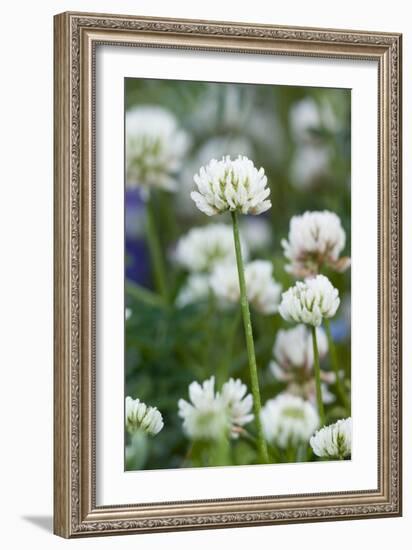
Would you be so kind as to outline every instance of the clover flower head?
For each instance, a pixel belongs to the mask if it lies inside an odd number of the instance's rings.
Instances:
[[[352,437],[352,417],[339,420],[333,424],[322,428],[315,433],[310,439],[310,444],[315,454],[320,457],[324,457],[336,459],[342,459],[351,457]]]
[[[284,449],[291,445],[297,445],[308,441],[310,437],[319,425],[319,416],[313,404],[304,400],[300,397],[294,396],[287,393],[282,393],[275,398],[266,402],[261,412],[261,418],[264,435],[267,441]]]
[[[162,415],[159,410],[155,407],[148,406],[138,399],[133,399],[129,396],[127,396],[125,402],[125,422],[127,431],[131,434],[135,433],[140,430],[141,431],[151,435],[155,435],[160,432],[164,425]]]
[[[304,277],[317,274],[320,268],[325,265],[336,271],[343,272],[350,266],[350,259],[346,257],[339,257],[345,246],[346,236],[339,218],[334,212],[326,211],[308,211],[301,215],[291,217],[288,240],[283,239],[281,243],[284,250],[284,255],[291,262],[285,269],[298,277]]]
[[[209,216],[228,211],[257,215],[271,208],[271,203],[268,199],[271,190],[267,187],[267,178],[262,167],[258,171],[252,161],[243,155],[233,160],[227,155],[220,160],[212,159],[206,166],[202,166],[199,171],[193,178],[198,191],[192,191],[191,197],[199,210]]]
[[[272,374],[278,381],[287,383],[286,390],[289,394],[299,396],[316,404],[316,389],[313,368],[313,346],[311,334],[305,325],[298,325],[288,330],[281,329],[277,333],[273,350],[274,359],[269,364],[269,368]],[[321,388],[324,403],[332,403],[336,398],[328,389],[328,385],[336,381],[335,372],[321,370],[320,376],[322,381]],[[328,350],[328,343],[325,331],[320,327],[316,328],[319,357],[323,358]]]
[[[213,376],[201,385],[196,381],[192,382],[189,386],[189,393],[190,403],[183,399],[178,400],[178,414],[183,420],[183,428],[187,436],[192,439],[217,440],[221,438],[227,429],[228,421],[225,409],[221,400],[216,397],[214,389],[215,380]]]
[[[176,305],[180,308],[205,300],[208,298],[210,290],[209,275],[204,273],[191,273],[186,280],[185,284],[180,290],[176,298]]]
[[[247,394],[247,389],[246,385],[242,383],[240,379],[235,379],[231,378],[223,385],[220,397],[230,418],[231,432],[232,438],[237,438],[239,433],[239,428],[253,420],[254,416],[251,412],[253,405],[253,398],[251,394]]]
[[[183,420],[183,429],[188,437],[195,440],[217,440],[229,434],[232,438],[237,438],[241,427],[252,420],[254,415],[249,413],[253,404],[252,395],[246,394],[247,387],[238,380],[231,379],[223,385],[221,393],[215,392],[214,387],[215,380],[213,376],[201,385],[196,381],[189,384],[189,393],[190,403],[181,398],[178,403],[179,415]]]
[[[318,275],[313,278],[307,278],[304,282],[299,281],[292,287],[282,294],[282,300],[279,309],[280,315],[287,321],[308,324],[315,326],[320,326],[324,318],[330,318],[334,316],[338,308],[340,302],[338,290],[334,288],[328,278],[322,275]]]
[[[271,364],[271,370],[279,380],[288,381],[293,380],[295,370],[300,376],[305,369],[311,377],[313,374],[313,349],[311,333],[305,325],[300,324],[295,327],[286,330],[280,329],[277,333],[273,349],[273,355],[275,360]],[[328,344],[326,335],[323,329],[320,327],[316,329],[319,357],[321,358],[325,356],[328,350]]]
[[[178,240],[174,254],[174,260],[185,269],[191,272],[211,271],[218,263],[235,261],[235,250],[232,226],[220,223],[216,223],[199,227],[195,227],[191,229]],[[241,246],[244,257],[248,258],[248,251],[245,243],[242,239]]]
[[[280,284],[276,282],[273,276],[273,267],[270,261],[256,260],[245,265],[245,271],[246,291],[249,303],[259,312],[263,314],[272,314],[277,312],[280,300],[281,290]],[[239,303],[240,295],[239,279],[237,268],[235,264],[218,264],[211,275],[210,283],[212,290],[219,299],[225,304],[230,304]]]
[[[176,202],[176,208],[180,212],[187,218],[193,218],[203,214],[198,209],[193,208],[194,204],[190,194],[193,189],[193,175],[198,171],[199,167],[205,165],[213,158],[220,158],[223,150],[226,155],[236,157],[240,154],[252,159],[254,155],[254,149],[250,140],[245,135],[239,136],[232,134],[225,134],[207,139],[184,164],[180,173],[179,181],[178,198]]]
[[[190,140],[186,132],[180,128],[174,115],[169,111],[161,107],[148,105],[138,107],[126,113],[126,148],[127,170],[127,186],[132,187],[139,187],[146,197],[149,193],[151,188],[156,187],[169,191],[174,191],[178,188],[175,176],[181,167],[183,159],[188,149]]]

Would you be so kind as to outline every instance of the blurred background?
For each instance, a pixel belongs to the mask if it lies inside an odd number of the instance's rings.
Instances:
[[[155,196],[156,222],[167,267],[168,282],[173,298],[177,298],[188,274],[172,260],[177,240],[191,228],[217,222],[230,223],[230,217],[225,215],[209,218],[196,209],[189,192],[194,189],[193,175],[212,158],[220,158],[224,155],[247,155],[259,167],[264,167],[271,190],[272,208],[262,216],[243,220],[243,234],[248,243],[252,258],[267,259],[273,263],[275,278],[285,290],[296,280],[284,270],[286,262],[280,242],[288,235],[290,217],[311,210],[331,210],[340,217],[347,239],[345,255],[350,256],[350,119],[350,90],[337,89],[133,79],[126,79],[125,98],[127,112],[138,106],[159,106],[171,111],[191,139],[185,161],[176,176],[178,188],[176,193],[161,192]],[[230,352],[225,349],[233,311],[215,311],[206,300],[183,307],[164,308],[148,291],[155,290],[145,232],[145,202],[138,188],[125,187],[126,308],[125,394],[159,408],[166,424],[160,435],[153,438],[141,437],[139,454],[126,452],[126,469],[175,468],[200,465],[188,459],[188,440],[182,430],[182,423],[177,414],[178,398],[188,399],[187,387],[194,380],[202,381],[213,375],[219,362],[228,361],[228,375],[241,378],[249,387],[247,359],[242,326],[237,331]],[[263,403],[285,389],[285,385],[275,379],[269,369],[276,332],[280,328],[290,328],[279,315],[261,316],[252,313]],[[348,391],[350,391],[350,271],[343,273],[326,273],[341,295],[341,305],[331,327]],[[256,462],[256,454],[251,443],[239,438],[232,446],[232,464],[252,464]],[[344,416],[343,404],[337,396],[326,408],[328,419],[333,421]],[[321,368],[330,369],[327,358]],[[280,454],[278,461],[288,460]],[[308,453],[306,460],[315,459]]]

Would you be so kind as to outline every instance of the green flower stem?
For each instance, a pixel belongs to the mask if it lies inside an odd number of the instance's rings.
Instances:
[[[347,396],[340,377],[339,374],[339,368],[336,350],[336,347],[332,338],[329,319],[325,319],[325,329],[327,337],[328,342],[328,346],[330,355],[332,368],[335,374],[336,378],[336,388],[341,401],[348,413],[350,412],[350,408]]]
[[[306,462],[307,460],[307,446],[301,443],[297,446],[296,453],[296,462]]]
[[[152,194],[151,194],[146,204],[146,226],[148,243],[151,259],[152,266],[156,287],[166,304],[169,304],[169,294],[167,284],[166,273],[163,258],[162,250],[156,227],[155,214]]]
[[[208,298],[207,308],[205,311],[204,321],[202,325],[204,336],[204,344],[202,345],[201,352],[200,369],[199,376],[204,376],[204,369],[207,368],[210,363],[210,358],[213,354],[213,351],[215,347],[216,337],[216,302],[214,294],[210,291]],[[195,362],[192,358],[192,362]]]
[[[268,463],[269,459],[267,447],[263,432],[261,420],[261,402],[256,361],[252,327],[249,307],[246,290],[246,286],[243,261],[240,240],[238,216],[236,211],[231,213],[232,217],[234,238],[241,300],[241,305],[248,357],[255,419],[257,430],[257,441],[260,458],[263,463]]]
[[[319,355],[317,341],[316,331],[316,327],[311,326],[312,334],[313,350],[314,362],[314,367],[316,390],[316,398],[321,427],[325,426],[325,415],[324,410],[321,390],[320,369]]]
[[[231,464],[230,447],[229,438],[226,436],[224,436],[210,444],[209,453],[209,457],[208,464],[204,465],[215,466],[223,466]]]
[[[225,335],[225,350],[223,354],[222,360],[220,362],[219,369],[217,375],[217,387],[221,388],[223,384],[227,381],[229,377],[235,338],[238,331],[239,324],[241,319],[241,309],[239,308],[233,318],[232,322],[227,325],[229,325]]]

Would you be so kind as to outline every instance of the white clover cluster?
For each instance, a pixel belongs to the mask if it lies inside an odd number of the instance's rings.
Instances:
[[[322,428],[313,435],[310,440],[310,444],[315,454],[320,457],[325,457],[335,459],[343,459],[351,457],[352,441],[352,417],[339,420],[333,424]]]
[[[307,278],[304,282],[299,281],[292,287],[282,294],[282,300],[279,309],[280,315],[287,321],[308,324],[315,326],[320,326],[324,318],[330,318],[334,316],[339,306],[340,302],[338,290],[332,285],[328,278],[323,275],[318,275],[313,278]]]
[[[184,157],[189,147],[190,141],[187,133],[180,127],[176,118],[171,112],[161,107],[148,105],[135,108],[126,113],[126,146],[127,186],[132,187],[139,187],[142,191],[144,196],[148,194],[151,188],[156,187],[169,191],[174,191],[178,188],[175,176],[181,168]]]
[[[177,243],[174,255],[174,260],[185,269],[191,272],[209,272],[218,264],[224,262],[236,262],[233,230],[231,226],[221,223],[216,223],[198,227],[194,227],[181,237]],[[246,259],[248,256],[248,249],[243,239],[241,242],[242,254]]]
[[[284,239],[281,242],[285,256],[291,263],[285,267],[287,271],[298,277],[304,277],[317,274],[324,264],[334,270],[341,272],[347,269],[350,264],[350,259],[346,257],[339,257],[345,246],[346,235],[339,218],[334,212],[326,211],[308,211],[301,215],[291,217],[288,240]]]
[[[239,380],[230,379],[223,386],[221,392],[215,392],[215,380],[214,376],[200,384],[194,380],[189,386],[189,402],[181,398],[178,403],[178,413],[183,422],[183,430],[189,438],[195,440],[218,440],[228,435],[233,438],[237,438],[242,427],[253,420],[252,408],[253,404],[253,397],[247,393],[247,387]]]
[[[319,416],[313,404],[305,400],[300,397],[291,395],[287,393],[282,393],[275,398],[266,402],[261,412],[261,416],[262,426],[265,438],[270,444],[274,444],[284,449],[291,445],[295,446],[308,441],[310,437],[319,426]]]
[[[184,284],[179,291],[176,298],[176,306],[180,308],[203,301],[208,299],[210,292],[210,278],[209,274],[203,273],[190,273]]]
[[[305,325],[299,325],[287,330],[282,329],[277,332],[273,352],[274,359],[269,364],[270,371],[277,380],[287,384],[286,390],[289,394],[300,396],[314,403],[316,402],[316,389],[313,370],[313,344],[311,334]],[[336,377],[333,372],[321,370],[320,376],[322,381],[321,388],[324,403],[332,403],[336,398],[328,389],[327,385],[335,382]],[[318,327],[316,331],[319,356],[321,360],[327,354],[328,348],[327,336],[322,328]]]
[[[161,431],[164,425],[162,415],[159,410],[155,407],[148,406],[138,399],[133,399],[129,396],[127,396],[125,402],[125,423],[127,431],[132,434],[141,431],[151,435],[155,435]]]
[[[263,168],[257,170],[252,161],[243,155],[233,160],[227,155],[220,160],[212,159],[207,165],[200,168],[199,173],[193,177],[198,191],[192,191],[191,197],[199,210],[209,216],[228,211],[236,211],[246,214],[258,215],[271,208],[271,203],[268,199],[271,190],[267,187],[267,178]]]
[[[246,286],[246,292],[249,303],[259,312],[266,315],[272,314],[278,311],[281,293],[281,286],[273,277],[273,266],[271,262],[263,260],[255,260],[246,264],[244,270]],[[212,290],[223,305],[238,304],[240,299],[240,291],[238,271],[235,264],[218,264],[211,275],[210,284]]]

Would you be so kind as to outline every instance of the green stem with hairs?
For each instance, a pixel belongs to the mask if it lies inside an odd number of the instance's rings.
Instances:
[[[315,326],[311,326],[312,336],[313,349],[314,363],[314,368],[316,391],[316,395],[317,407],[320,420],[321,427],[325,426],[325,416],[321,390],[320,367],[318,347],[317,343],[316,328]]]
[[[325,319],[325,329],[327,337],[328,342],[328,346],[330,355],[332,368],[335,374],[336,378],[336,388],[341,401],[348,413],[350,408],[347,396],[343,386],[342,381],[339,375],[339,368],[336,350],[336,347],[332,338],[331,332],[330,323],[329,319]]]
[[[239,281],[241,306],[247,349],[253,399],[254,412],[257,431],[257,444],[260,458],[263,463],[268,463],[269,459],[267,447],[263,432],[261,420],[261,402],[258,377],[253,335],[249,306],[247,296],[244,269],[240,239],[238,216],[237,211],[231,213],[233,225],[233,230]]]
[[[152,194],[151,193],[146,204],[146,226],[148,245],[150,253],[153,272],[156,288],[162,297],[165,303],[169,304],[169,294],[168,289],[162,249],[157,231],[155,217],[155,213]]]

